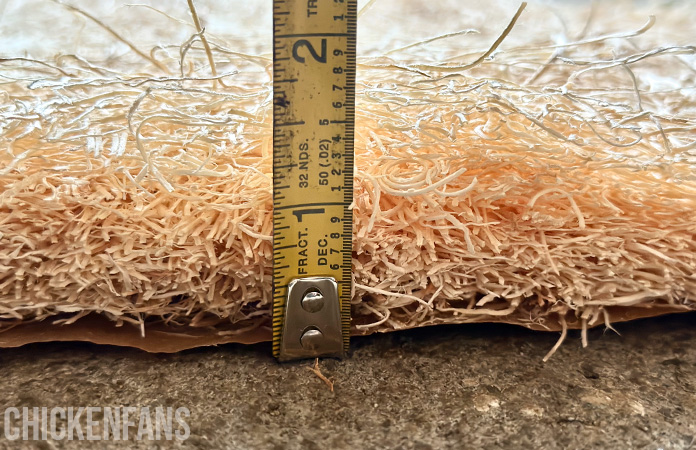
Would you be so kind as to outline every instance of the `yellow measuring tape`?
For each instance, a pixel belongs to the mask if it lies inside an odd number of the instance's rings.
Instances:
[[[282,360],[328,355],[341,356],[348,350],[350,318],[352,247],[352,214],[353,184],[357,0],[274,0],[273,5],[273,78],[273,151],[274,257],[273,280],[273,354]]]

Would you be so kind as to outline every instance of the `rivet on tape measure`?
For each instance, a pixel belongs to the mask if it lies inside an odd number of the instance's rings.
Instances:
[[[273,329],[273,354],[281,360],[287,360],[320,356],[345,356],[349,342],[352,252],[352,215],[353,185],[357,0],[273,0],[273,22],[274,28],[273,53],[273,202],[274,206]]]

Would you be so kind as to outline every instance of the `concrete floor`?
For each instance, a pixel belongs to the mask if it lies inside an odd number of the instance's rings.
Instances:
[[[43,344],[0,350],[0,407],[15,406],[184,406],[190,409],[190,438],[183,442],[160,442],[98,443],[100,448],[309,448],[390,448],[423,449],[449,448],[518,449],[526,448],[679,449],[696,447],[696,314],[685,314],[616,325],[622,336],[600,330],[590,331],[590,346],[582,350],[578,333],[574,332],[547,364],[541,361],[559,334],[534,332],[512,326],[488,325],[441,327],[353,339],[350,360],[321,360],[320,367],[335,383],[334,393],[310,370],[308,361],[280,365],[271,358],[269,344],[250,346],[231,345],[190,351],[172,355],[154,355],[124,348],[68,343]],[[51,441],[26,443],[25,448],[91,448],[88,442]],[[16,448],[18,444],[0,440],[1,448]]]

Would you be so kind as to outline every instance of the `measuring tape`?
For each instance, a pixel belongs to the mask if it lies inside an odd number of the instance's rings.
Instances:
[[[273,250],[273,354],[281,360],[323,356],[344,356],[349,342],[352,253],[352,215],[353,185],[357,0],[274,0],[273,81]]]

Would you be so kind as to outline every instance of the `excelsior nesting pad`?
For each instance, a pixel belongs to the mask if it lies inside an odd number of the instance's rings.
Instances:
[[[359,23],[353,273],[352,332],[360,334],[445,323],[506,322],[541,330],[582,329],[637,317],[696,309],[696,12],[690,2],[535,3],[487,2],[378,0],[362,5]],[[270,337],[272,245],[271,2],[195,2],[199,19],[194,21],[186,3],[158,1],[145,6],[116,2],[10,1],[2,3],[0,66],[0,346],[55,339],[82,339],[165,351],[229,341],[252,342]]]

